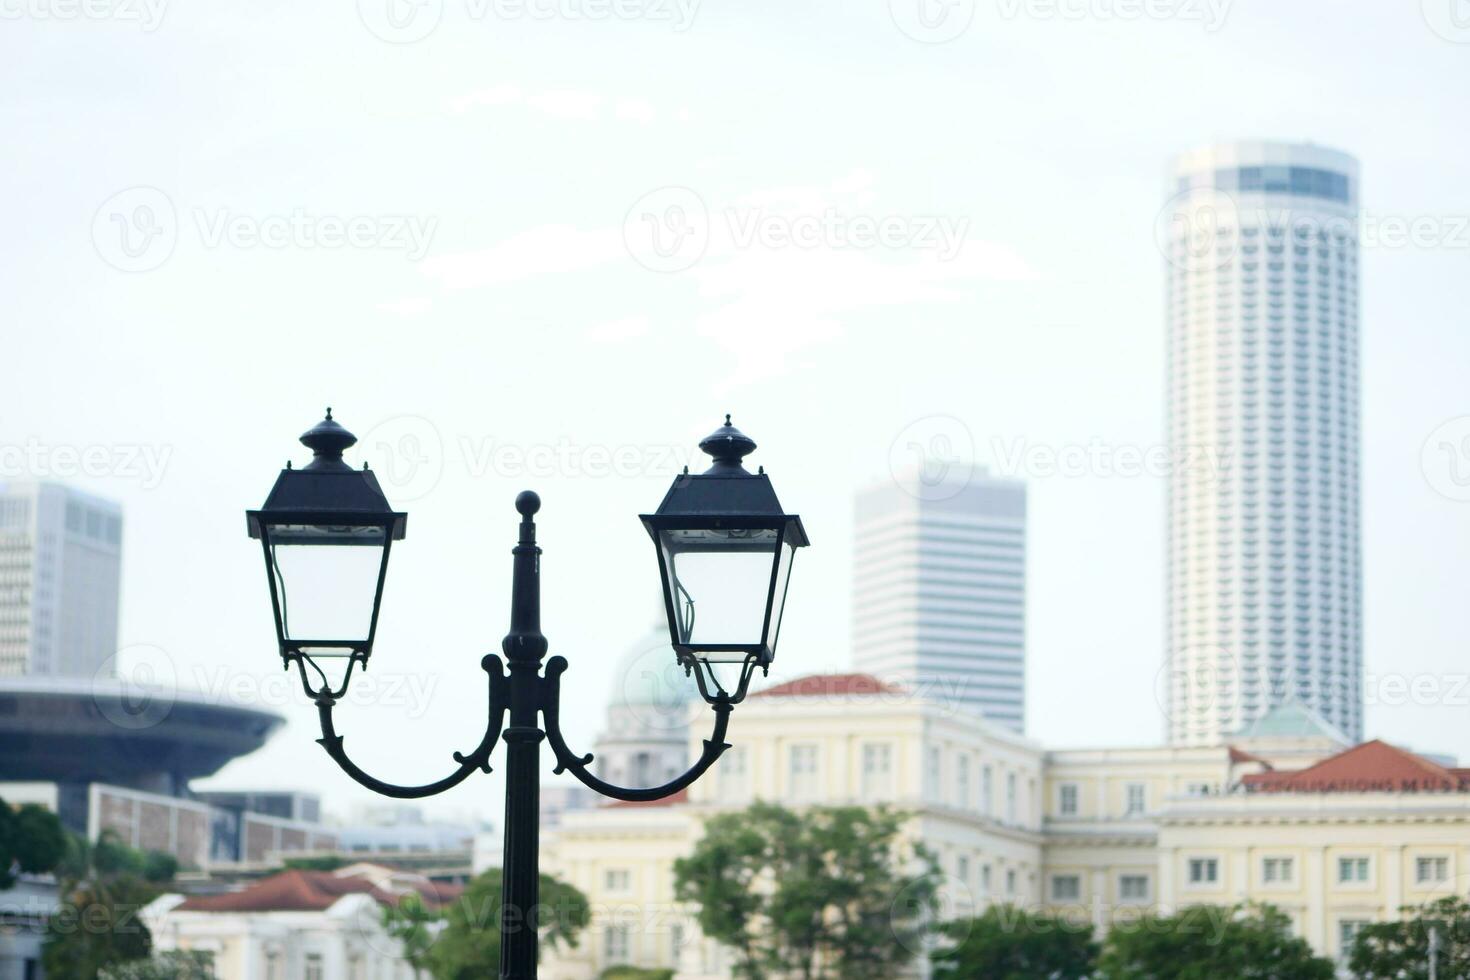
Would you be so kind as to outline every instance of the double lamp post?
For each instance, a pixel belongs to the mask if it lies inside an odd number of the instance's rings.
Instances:
[[[730,713],[744,698],[756,669],[766,672],[774,657],[794,552],[809,543],[799,516],[784,513],[763,468],[752,474],[742,462],[757,446],[729,422],[699,443],[713,461],[704,473],[678,475],[656,511],[640,517],[655,546],[673,654],[714,712],[714,726],[700,757],[684,774],[658,787],[628,788],[607,783],[588,770],[593,757],[572,752],[559,729],[559,682],[569,663],[557,655],[541,666],[549,645],[540,628],[539,555],[534,518],[541,505],[536,493],[524,490],[514,501],[521,518],[513,562],[510,627],[500,646],[505,658],[489,654],[480,661],[488,676],[488,716],[482,740],[470,753],[453,753],[457,769],[436,782],[406,787],[377,780],[349,759],[333,721],[333,707],[345,694],[355,668],[365,670],[371,657],[391,548],[405,537],[407,513],[393,511],[371,470],[351,468],[342,456],[357,440],[330,416],[300,437],[314,457],[300,470],[287,463],[260,510],[247,511],[248,532],[262,545],[280,654],[285,668],[297,667],[305,693],[317,705],[324,749],[347,775],[378,794],[399,798],[422,798],[448,791],[476,771],[488,773],[497,740],[507,743],[501,912],[501,980],[534,980],[537,974],[540,743],[545,738],[555,756],[557,773],[567,771],[599,794],[625,801],[652,801],[677,793],[703,775],[724,752]],[[714,664],[738,664],[730,690],[720,682]],[[336,660],[341,680],[332,681],[326,667]]]

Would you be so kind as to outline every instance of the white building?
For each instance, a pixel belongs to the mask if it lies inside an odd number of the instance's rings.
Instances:
[[[461,891],[450,886],[433,886],[414,876],[397,876],[389,869],[359,864],[336,872],[286,871],[255,882],[239,891],[207,896],[165,894],[142,911],[157,950],[200,950],[212,953],[217,980],[415,980],[414,970],[402,957],[402,946],[383,929],[380,909],[410,890],[418,891],[432,905],[452,901]]]
[[[1021,481],[989,477],[978,468],[966,479],[926,483],[922,474],[899,478],[858,493],[855,504],[853,661],[858,669],[933,697],[983,713],[991,722],[1023,732],[1025,687],[1026,491]]]
[[[43,482],[0,482],[0,677],[25,675],[93,677],[117,651],[122,515],[119,505],[58,484]]]
[[[1357,162],[1345,153],[1308,145],[1240,141],[1184,153],[1172,166],[1167,209],[1168,437],[1174,464],[1169,482],[1167,579],[1170,740],[1177,745],[1212,745],[1285,700],[1301,700],[1356,740],[1362,733],[1362,672],[1359,468]]]

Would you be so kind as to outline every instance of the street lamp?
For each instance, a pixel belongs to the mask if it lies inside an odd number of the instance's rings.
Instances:
[[[286,669],[297,667],[304,690],[317,706],[324,750],[351,778],[379,794],[397,798],[421,798],[448,791],[477,770],[488,773],[496,741],[507,742],[501,925],[501,980],[534,980],[537,972],[537,937],[534,919],[539,885],[539,746],[545,737],[558,766],[603,795],[626,801],[655,801],[681,791],[705,773],[723,754],[730,712],[745,698],[755,670],[767,671],[775,653],[794,552],[809,543],[799,517],[783,512],[763,468],[752,475],[742,461],[757,446],[729,421],[699,444],[714,460],[706,473],[679,475],[656,512],[640,516],[655,546],[674,654],[715,714],[713,728],[700,757],[686,773],[658,787],[628,788],[606,783],[588,770],[593,756],[571,752],[559,728],[559,682],[569,663],[559,655],[540,665],[549,645],[540,630],[539,557],[534,521],[541,499],[525,490],[514,501],[521,518],[513,562],[510,628],[501,645],[506,661],[491,653],[480,660],[488,676],[488,714],[484,736],[473,751],[452,754],[458,768],[437,782],[405,787],[380,781],[351,762],[334,727],[332,708],[346,693],[354,668],[368,669],[392,544],[406,536],[406,513],[393,511],[371,471],[351,469],[341,457],[357,440],[327,412],[326,418],[301,437],[314,459],[299,471],[287,463],[261,509],[246,512],[249,535],[262,543],[280,656]],[[722,686],[713,664],[740,664],[731,691]],[[340,683],[334,686],[322,661],[346,660]]]

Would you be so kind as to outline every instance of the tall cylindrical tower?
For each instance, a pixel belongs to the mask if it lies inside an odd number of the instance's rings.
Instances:
[[[1167,579],[1167,682],[1163,685],[1172,744],[1218,744],[1278,703],[1304,703],[1356,741],[1362,730],[1361,576],[1359,518],[1358,166],[1352,156],[1312,145],[1238,141],[1180,155],[1170,173],[1169,201],[1159,220],[1159,244],[1167,256],[1168,434],[1173,462],[1168,490]]]

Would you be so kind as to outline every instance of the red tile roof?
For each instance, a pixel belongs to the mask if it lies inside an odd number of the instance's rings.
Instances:
[[[1380,740],[1373,740],[1346,750],[1305,769],[1289,771],[1270,771],[1242,776],[1242,784],[1251,792],[1470,792],[1470,769],[1448,768]]]
[[[688,791],[686,787],[667,797],[661,799],[649,801],[614,801],[607,804],[605,808],[639,808],[668,807],[687,802],[689,797]]]
[[[354,876],[339,876],[330,872],[297,870],[290,870],[256,881],[242,890],[225,894],[189,897],[176,908],[180,911],[230,912],[315,911],[328,909],[343,896],[350,894],[367,894],[381,904],[392,905],[399,901],[399,895],[377,888],[365,878]],[[425,882],[415,887],[430,905],[443,905],[462,892],[461,887]]]
[[[901,693],[902,689],[884,682],[869,674],[861,673],[810,675],[792,680],[752,694],[751,697],[788,697],[803,696],[826,697]]]
[[[1259,763],[1266,766],[1268,769],[1271,768],[1269,762],[1261,757],[1240,749],[1232,745],[1228,747],[1229,751],[1229,759],[1232,764],[1253,763]]]

